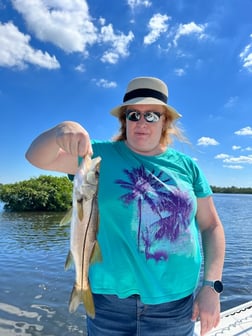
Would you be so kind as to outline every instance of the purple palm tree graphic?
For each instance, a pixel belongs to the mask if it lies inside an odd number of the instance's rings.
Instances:
[[[156,177],[153,173],[155,172],[147,173],[143,165],[138,168],[134,168],[131,172],[125,168],[124,172],[128,177],[130,181],[129,182],[122,180],[116,180],[116,183],[120,184],[124,188],[129,190],[129,192],[120,197],[126,205],[136,200],[137,204],[138,212],[139,223],[138,230],[138,247],[140,244],[140,238],[142,215],[142,205],[144,201],[149,205],[153,212],[158,213],[159,210],[154,201],[153,196],[154,192],[161,199],[165,196],[165,192],[163,190],[157,191],[163,187],[163,183],[159,179],[163,173],[161,173]]]
[[[182,192],[175,186],[173,181],[170,177],[166,178],[163,178],[164,173],[162,172],[156,175],[154,171],[147,171],[142,164],[139,168],[133,168],[131,172],[125,168],[124,173],[128,176],[128,181],[120,179],[115,181],[116,183],[121,185],[121,187],[126,189],[129,191],[119,198],[127,205],[136,201],[138,214],[138,232],[137,234],[138,248],[140,247],[141,238],[145,247],[145,253],[146,259],[154,258],[156,261],[169,258],[166,251],[162,250],[158,250],[153,253],[149,252],[154,241],[160,241],[163,239],[167,239],[172,242],[176,240],[179,234],[181,229],[186,229],[189,224],[189,218],[192,206],[187,194]],[[156,220],[150,225],[145,224],[144,231],[142,227],[143,216],[142,212],[143,206],[147,204],[150,208],[152,213],[158,216],[158,220]],[[150,233],[154,231],[154,235]]]
[[[174,187],[172,192],[171,192],[164,198],[162,203],[160,203],[161,207],[159,210],[161,212],[165,211],[169,213],[168,217],[160,218],[160,220],[152,224],[159,226],[159,230],[155,233],[155,238],[159,240],[165,237],[171,241],[175,241],[177,239],[181,229],[185,229],[189,226],[190,222],[190,214],[192,210],[192,204],[186,193]]]

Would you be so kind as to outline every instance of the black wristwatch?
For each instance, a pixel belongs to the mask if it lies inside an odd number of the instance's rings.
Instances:
[[[221,294],[223,291],[223,283],[219,280],[214,281],[204,280],[203,282],[203,286],[208,286],[212,288],[216,293]]]

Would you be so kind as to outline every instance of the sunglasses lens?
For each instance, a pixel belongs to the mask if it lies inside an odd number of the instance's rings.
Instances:
[[[135,122],[139,120],[140,120],[141,116],[141,114],[137,111],[127,111],[126,114],[126,118],[131,121],[135,121]]]
[[[136,122],[140,120],[142,115],[143,115],[144,118],[146,122],[150,123],[154,123],[159,121],[161,116],[161,113],[157,112],[152,112],[152,111],[141,114],[139,111],[132,110],[128,110],[127,112],[126,110],[126,118],[131,121]]]
[[[145,120],[148,122],[150,122],[150,123],[159,121],[161,114],[157,112],[146,112],[144,115]]]

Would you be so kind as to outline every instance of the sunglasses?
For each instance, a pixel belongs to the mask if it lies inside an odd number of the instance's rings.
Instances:
[[[125,115],[126,113],[126,119],[130,121],[136,122],[140,120],[142,116],[143,116],[146,122],[150,123],[154,123],[159,121],[163,113],[151,111],[143,113],[140,112],[135,110],[126,110]]]

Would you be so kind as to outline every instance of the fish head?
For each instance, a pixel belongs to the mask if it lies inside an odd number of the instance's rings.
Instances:
[[[93,198],[97,193],[99,177],[100,170],[100,166],[101,158],[99,157],[95,157],[90,163],[89,170],[87,170],[85,176],[85,180],[82,186],[83,194],[83,199],[86,200]]]
[[[99,157],[95,157],[91,162],[89,171],[87,171],[86,178],[86,182],[91,185],[98,185],[99,174],[100,172],[100,166],[101,158]]]
[[[79,202],[83,200],[84,201],[86,201],[94,197],[97,193],[100,168],[101,157],[97,157],[93,159],[90,158],[90,156],[86,156],[84,160],[82,162],[75,176],[74,181],[74,191],[76,198]]]

